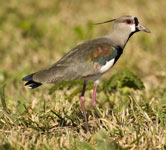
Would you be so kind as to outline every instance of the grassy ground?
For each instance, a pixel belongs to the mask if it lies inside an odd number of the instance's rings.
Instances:
[[[105,0],[100,1],[94,0],[89,1],[74,0],[66,1],[54,0],[50,1],[42,0],[7,0],[1,1],[0,10],[0,92],[1,99],[0,108],[0,149],[5,150],[30,150],[60,150],[64,149],[69,150],[95,150],[109,150],[118,149],[125,150],[129,149],[134,150],[141,150],[145,149],[154,150],[166,149],[166,71],[166,58],[165,41],[166,33],[165,29],[166,23],[166,15],[165,11],[166,1],[162,0],[138,0],[115,1]],[[138,33],[132,37],[127,45],[123,54],[118,62],[110,72],[103,76],[98,92],[97,99],[97,105],[101,115],[100,117],[96,116],[90,104],[90,99],[92,92],[92,85],[90,82],[86,96],[86,107],[88,111],[88,116],[90,128],[90,133],[86,133],[84,126],[84,120],[80,109],[79,94],[81,82],[69,83],[53,86],[49,84],[35,90],[30,90],[24,86],[20,78],[55,62],[78,43],[104,35],[110,30],[111,24],[96,26],[91,26],[91,22],[99,22],[118,17],[124,15],[133,15],[137,16],[142,24],[149,28],[153,32],[150,34]],[[123,86],[121,80],[115,80],[113,84],[109,79],[112,75],[118,72],[122,72],[127,69],[143,81],[145,88],[141,88],[136,84],[136,89],[127,85]]]

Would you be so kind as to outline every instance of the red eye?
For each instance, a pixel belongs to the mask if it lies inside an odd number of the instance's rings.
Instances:
[[[130,20],[126,20],[127,25],[128,24],[132,24],[132,21]]]

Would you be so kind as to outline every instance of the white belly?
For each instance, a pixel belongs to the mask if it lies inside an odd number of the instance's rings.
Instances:
[[[105,65],[104,65],[100,68],[100,72],[103,73],[107,71],[113,66],[115,59],[111,59],[110,61],[107,61]]]

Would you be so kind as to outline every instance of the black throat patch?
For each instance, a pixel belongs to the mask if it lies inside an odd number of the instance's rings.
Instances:
[[[138,17],[134,17],[135,27],[139,24],[139,22],[137,18]],[[128,40],[129,40],[130,37],[135,33],[139,31],[136,27],[136,30],[134,32],[130,33]]]

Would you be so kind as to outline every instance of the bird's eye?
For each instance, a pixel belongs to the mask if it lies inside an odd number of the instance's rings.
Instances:
[[[128,24],[132,24],[133,23],[132,20],[126,20],[127,25]]]

